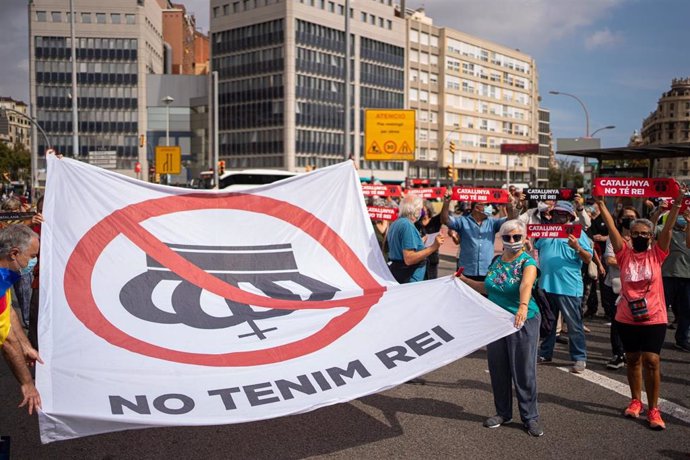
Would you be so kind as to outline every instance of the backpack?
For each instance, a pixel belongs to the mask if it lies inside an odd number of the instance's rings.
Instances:
[[[540,338],[542,339],[551,334],[556,321],[555,315],[551,307],[545,292],[538,285],[538,280],[540,276],[540,270],[537,266],[537,277],[532,288],[532,297],[537,305],[539,310],[541,319],[540,322]],[[496,255],[491,263],[492,266],[501,255]],[[523,259],[522,266],[524,272],[524,264],[526,259]]]

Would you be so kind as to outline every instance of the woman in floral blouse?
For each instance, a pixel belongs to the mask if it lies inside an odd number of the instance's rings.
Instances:
[[[487,356],[496,410],[497,414],[484,422],[484,426],[493,429],[512,421],[512,385],[514,384],[522,423],[531,436],[543,436],[543,430],[540,425],[537,403],[536,361],[539,338],[540,318],[538,307],[531,295],[537,276],[536,261],[523,249],[526,238],[526,225],[518,220],[509,220],[502,225],[499,232],[503,241],[503,253],[492,261],[484,282],[473,281],[461,274],[461,280],[480,293],[488,295],[488,299],[515,315],[515,326],[518,330],[512,334],[487,345]]]

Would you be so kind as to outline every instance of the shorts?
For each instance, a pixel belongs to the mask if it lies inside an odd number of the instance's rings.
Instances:
[[[624,323],[616,321],[615,324],[623,344],[624,351],[633,353],[640,352],[647,352],[660,354],[665,338],[667,329],[667,324],[641,325],[636,325]]]

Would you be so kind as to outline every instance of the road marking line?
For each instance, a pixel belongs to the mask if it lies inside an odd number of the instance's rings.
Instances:
[[[618,381],[597,373],[590,370],[585,370],[584,373],[574,375],[596,384],[626,397],[630,397],[630,389],[627,383],[622,383]],[[690,410],[677,404],[659,397],[658,406],[662,413],[672,416],[690,425]],[[570,373],[569,367],[559,367],[557,369]],[[642,396],[643,402],[647,400],[646,392],[642,391]]]

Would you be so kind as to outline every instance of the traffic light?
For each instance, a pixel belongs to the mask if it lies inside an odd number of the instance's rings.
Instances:
[[[456,151],[456,145],[454,141],[450,141],[449,144],[449,152],[452,154],[450,155],[454,155]]]
[[[220,175],[224,174],[225,170],[225,161],[223,160],[219,160],[218,165],[218,169],[219,175]]]
[[[448,165],[447,168],[447,177],[449,180],[453,180],[454,178],[454,169],[452,165]]]

